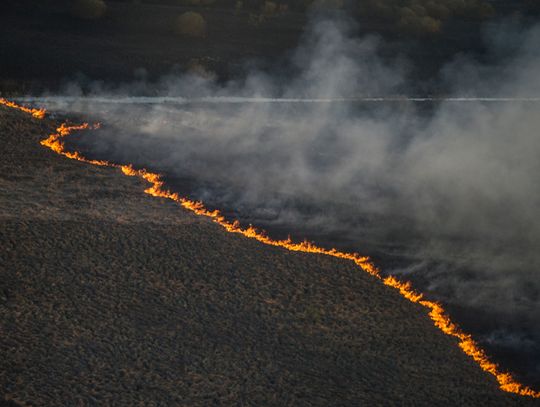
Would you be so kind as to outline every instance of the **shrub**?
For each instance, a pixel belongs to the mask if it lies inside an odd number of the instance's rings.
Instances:
[[[187,66],[187,71],[191,74],[202,78],[211,79],[215,79],[216,75],[207,65],[206,61],[203,59],[191,59]]]
[[[96,19],[101,17],[104,15],[107,8],[105,2],[102,0],[74,0],[73,2],[71,11],[74,16],[83,19]]]
[[[201,38],[206,36],[207,29],[207,25],[205,20],[201,14],[194,12],[189,11],[182,14],[178,17],[176,21],[175,30],[178,34],[186,36],[193,37]]]
[[[486,19],[495,16],[495,9],[490,3],[484,0],[365,0],[356,2],[356,12],[362,16],[396,23],[399,30],[418,33],[436,32],[441,29],[441,24],[453,17],[469,19]]]
[[[262,7],[262,13],[267,16],[271,16],[275,14],[278,8],[276,3],[272,1],[265,1],[265,2]]]

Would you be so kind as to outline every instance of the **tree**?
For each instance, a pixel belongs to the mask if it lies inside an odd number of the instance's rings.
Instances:
[[[177,18],[175,28],[176,32],[181,35],[185,36],[201,38],[205,37],[207,33],[207,25],[205,20],[203,16],[196,12],[190,11],[182,14]]]

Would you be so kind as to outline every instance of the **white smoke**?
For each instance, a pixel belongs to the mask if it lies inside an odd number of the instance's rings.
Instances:
[[[377,253],[395,258],[388,271],[420,277],[428,290],[447,302],[489,311],[511,324],[512,318],[526,322],[527,333],[540,338],[540,220],[540,54],[540,29],[516,30],[505,27],[492,42],[491,64],[482,64],[464,55],[441,69],[441,79],[450,90],[446,97],[399,97],[400,92],[414,89],[407,76],[409,63],[400,56],[390,59],[380,58],[378,37],[356,38],[348,35],[348,30],[335,22],[318,22],[309,32],[291,62],[295,76],[285,79],[255,71],[244,79],[223,85],[196,76],[168,77],[152,87],[160,96],[135,96],[149,91],[149,84],[105,90],[101,85],[84,98],[74,90],[40,100],[48,107],[103,118],[110,131],[81,141],[79,145],[97,157],[135,163],[165,172],[177,184],[189,181],[191,196],[218,207],[233,209],[247,220],[271,226],[342,238],[364,254]]]

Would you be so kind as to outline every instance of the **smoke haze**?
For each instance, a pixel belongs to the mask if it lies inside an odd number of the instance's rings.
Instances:
[[[50,102],[49,108],[88,115],[104,121],[103,131],[76,139],[77,148],[94,158],[133,163],[165,173],[170,186],[254,225],[307,237],[374,256],[386,273],[406,275],[432,296],[450,305],[466,328],[478,334],[480,341],[504,353],[520,354],[521,373],[531,382],[540,383],[540,187],[540,102],[530,101],[440,101],[418,103],[396,95],[415,94],[408,67],[423,61],[409,61],[400,56],[381,58],[379,37],[354,38],[349,23],[318,21],[307,33],[300,48],[291,56],[288,79],[274,77],[271,73],[252,72],[245,78],[224,84],[192,75],[166,77],[157,85],[142,81],[113,90],[102,84],[94,84],[90,97],[113,98],[146,95],[157,90],[164,103],[116,104],[80,99]],[[521,30],[506,23],[485,29],[491,52],[483,64],[464,54],[442,68],[439,81],[450,97],[534,98],[540,96],[540,28]],[[349,98],[392,96],[392,101],[353,101]],[[75,85],[68,86],[63,95],[79,97],[81,90]]]

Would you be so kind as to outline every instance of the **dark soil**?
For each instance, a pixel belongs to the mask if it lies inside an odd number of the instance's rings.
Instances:
[[[533,401],[499,391],[496,381],[459,350],[457,342],[435,328],[422,307],[412,304],[347,261],[273,248],[227,232],[209,221],[192,215],[171,202],[143,195],[144,182],[123,176],[118,170],[93,166],[63,158],[40,146],[38,141],[53,130],[56,122],[34,120],[23,114],[0,107],[0,137],[4,148],[0,160],[0,391],[5,402],[32,405],[213,405],[506,405],[532,405]]]

